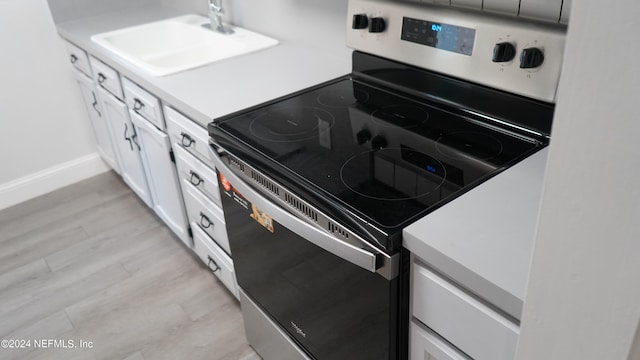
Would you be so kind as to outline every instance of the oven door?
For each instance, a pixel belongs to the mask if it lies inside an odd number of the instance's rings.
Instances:
[[[367,254],[376,257],[367,251],[343,244],[337,239],[330,239],[332,235],[313,227],[276,204],[239,178],[218,155],[214,154],[218,170],[222,202],[234,265],[239,286],[256,305],[313,359],[397,359],[398,343],[397,341],[399,292],[399,277],[389,280],[367,267]]]

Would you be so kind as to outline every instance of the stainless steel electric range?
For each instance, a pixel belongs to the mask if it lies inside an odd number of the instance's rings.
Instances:
[[[352,73],[302,91],[214,120],[209,126],[212,156],[219,173],[220,189],[249,342],[264,359],[405,359],[407,355],[408,288],[407,253],[401,246],[402,229],[540,149],[548,144],[563,43],[560,29],[442,8],[380,1],[352,0],[349,4],[347,44],[354,48]]]

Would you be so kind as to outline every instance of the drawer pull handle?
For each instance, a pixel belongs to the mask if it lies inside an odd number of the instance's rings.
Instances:
[[[181,143],[185,148],[189,147],[195,143],[195,142],[191,137],[191,136],[183,132],[181,135],[182,136]]]
[[[103,74],[102,73],[98,73],[98,78],[97,80],[99,84],[103,84],[106,79],[106,76]]]
[[[70,61],[73,65],[74,64],[78,61],[78,57],[76,55],[72,54],[70,57]]]
[[[208,257],[208,263],[207,265],[212,271],[214,273],[217,271],[221,270],[221,269],[218,265],[209,254]],[[216,268],[212,268],[211,266],[212,262],[215,267]]]
[[[193,171],[190,171],[191,176],[190,179],[190,183],[196,187],[197,187],[201,184],[205,182],[204,181],[198,174]]]
[[[201,216],[200,221],[200,225],[205,229],[207,229],[213,226],[214,226],[214,224],[206,215],[201,212],[200,215]]]
[[[143,102],[136,98],[134,99],[133,110],[137,112],[143,109],[145,105]]]

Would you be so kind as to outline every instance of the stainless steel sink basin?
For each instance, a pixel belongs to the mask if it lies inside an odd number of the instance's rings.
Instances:
[[[135,65],[144,71],[154,76],[162,76],[172,74],[232,57],[248,53],[276,45],[278,41],[239,27],[229,26],[235,31],[231,34],[222,34],[201,26],[208,23],[210,19],[197,15],[187,15],[121,29],[91,36],[92,41]]]

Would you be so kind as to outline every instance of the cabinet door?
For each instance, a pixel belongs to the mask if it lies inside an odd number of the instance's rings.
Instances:
[[[97,150],[106,163],[118,173],[120,173],[120,170],[115,151],[114,146],[106,119],[103,115],[102,107],[99,101],[95,86],[92,80],[83,74],[76,71],[75,76],[78,84],[92,124],[97,143]]]
[[[520,331],[519,326],[498,313],[478,299],[416,261],[411,264],[411,299],[412,313],[414,317],[459,349],[472,358],[478,360],[511,360],[515,358],[517,343]]]
[[[102,88],[98,88],[99,96],[102,103],[102,109],[109,122],[112,136],[116,150],[116,154],[119,159],[121,174],[123,179],[140,198],[151,208],[153,205],[148,186],[140,155],[141,147],[139,137],[130,121],[126,104],[122,102],[106,91]]]
[[[191,240],[188,233],[188,226],[177,174],[176,168],[171,160],[169,136],[159,130],[148,121],[131,110],[130,115],[138,137],[138,141],[142,149],[141,156],[153,202],[153,208],[157,214],[187,246],[191,247]]]

